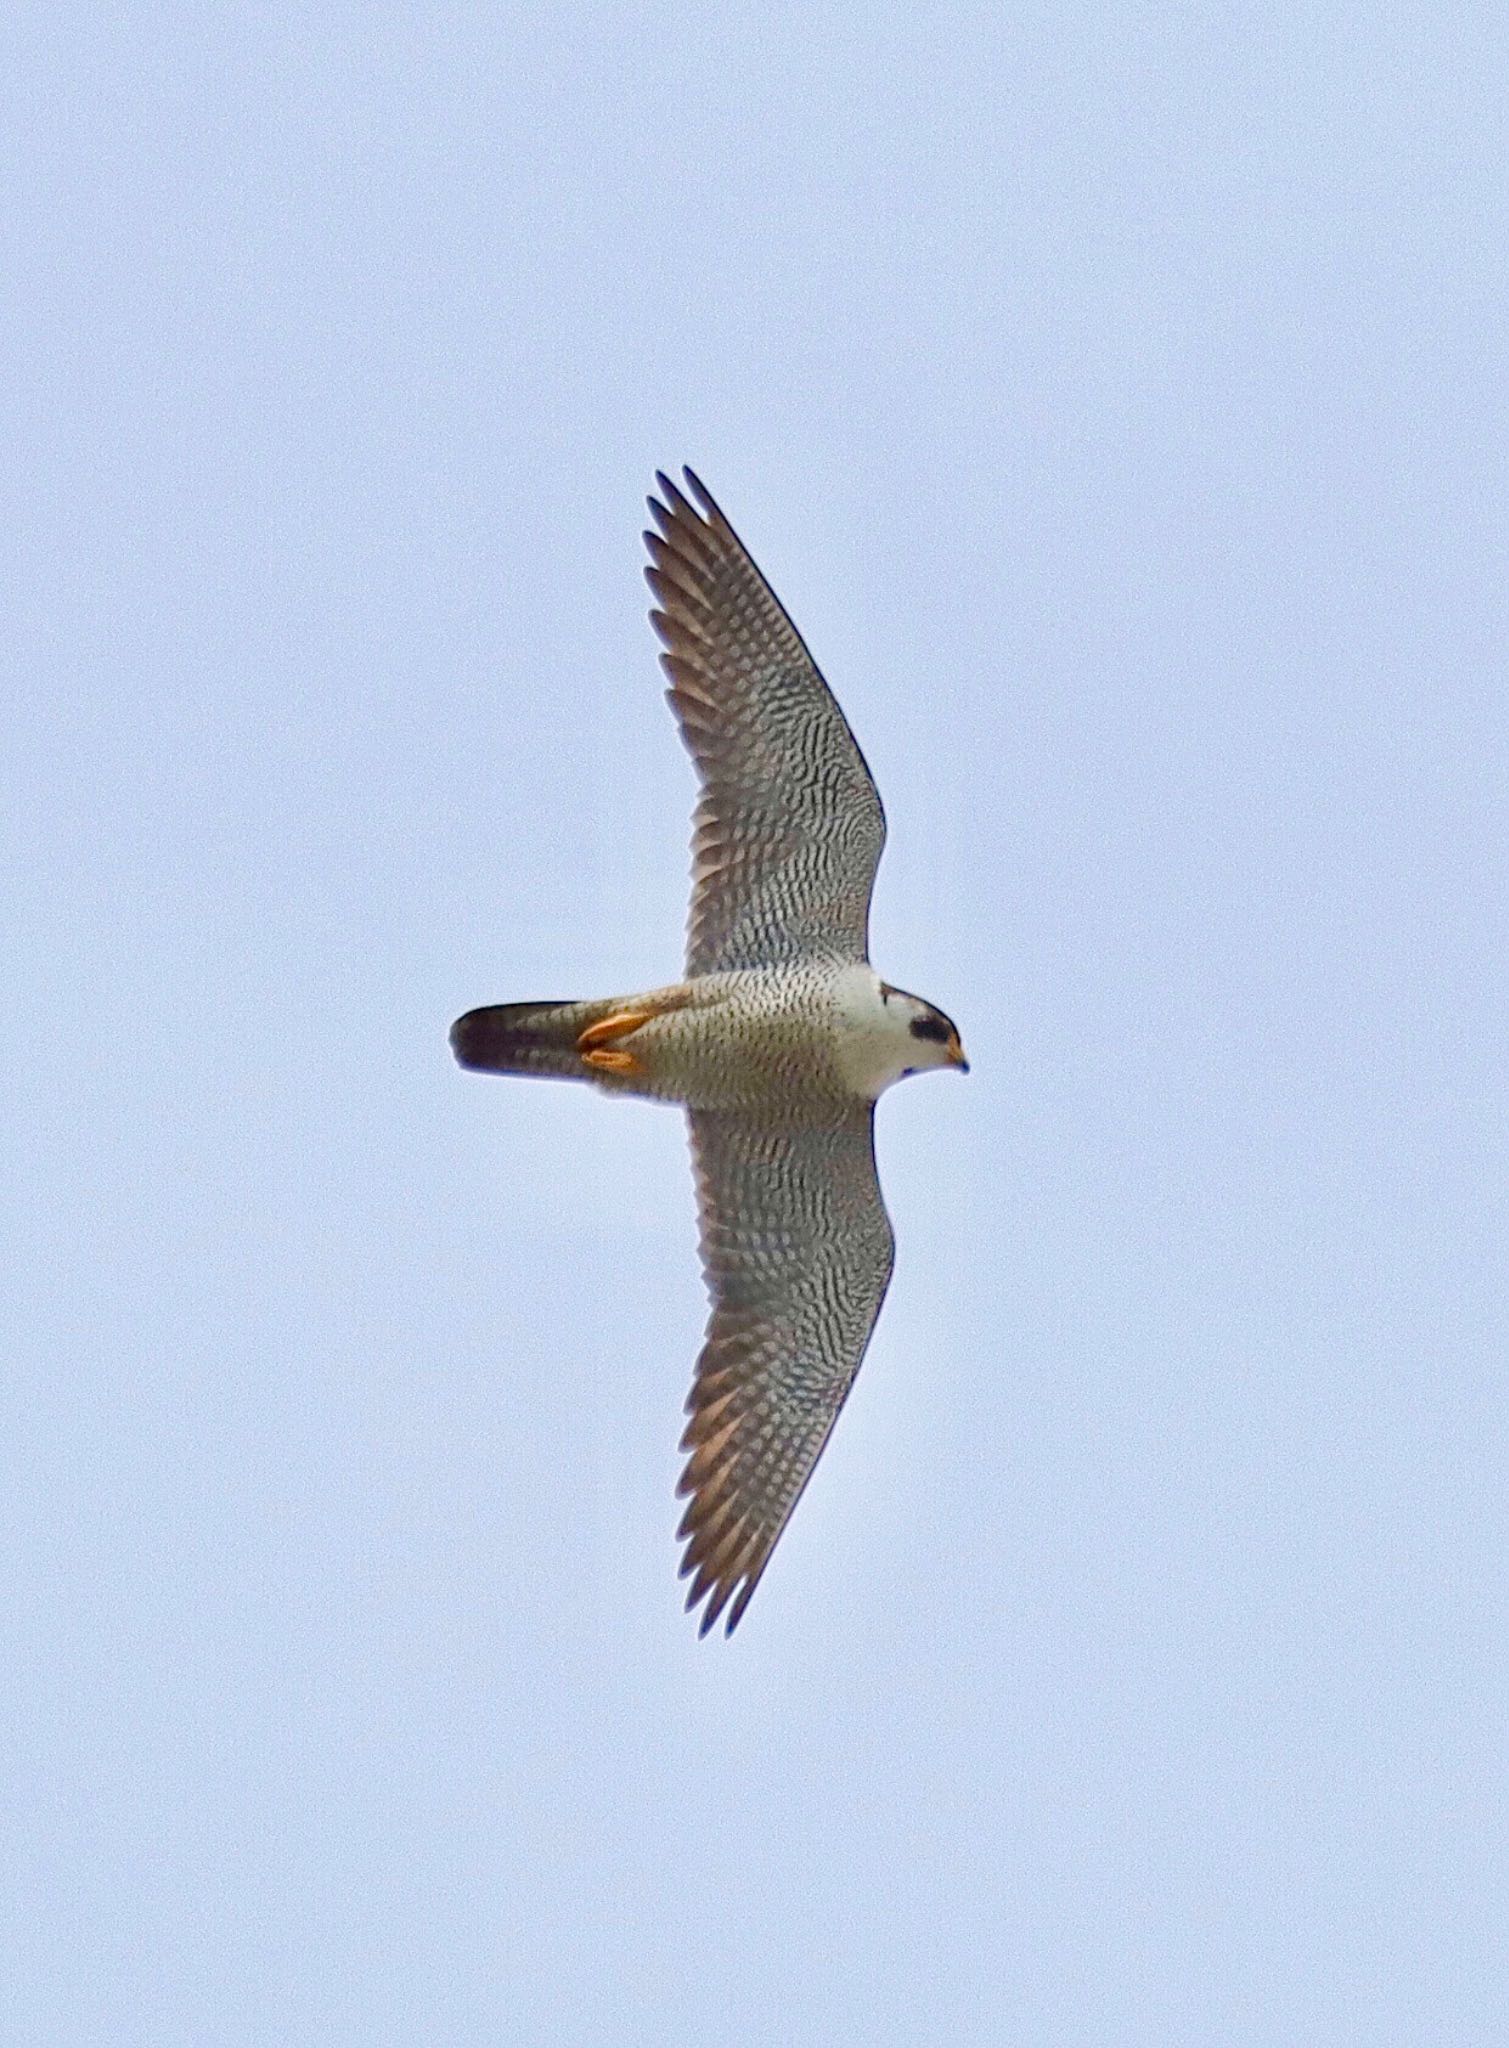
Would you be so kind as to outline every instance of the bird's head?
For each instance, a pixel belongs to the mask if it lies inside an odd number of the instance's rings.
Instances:
[[[957,1028],[948,1016],[925,999],[881,983],[882,1000],[888,1012],[906,1025],[904,1074],[949,1067],[967,1073],[968,1065]]]

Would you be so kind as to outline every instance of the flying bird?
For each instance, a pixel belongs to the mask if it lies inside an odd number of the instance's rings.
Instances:
[[[605,1091],[682,1103],[688,1114],[710,1318],[686,1409],[682,1572],[704,1635],[726,1610],[729,1634],[740,1620],[827,1441],[868,1345],[892,1272],[894,1242],[872,1150],[874,1103],[891,1083],[929,1068],[968,1069],[957,1028],[935,1005],[884,982],[868,963],[868,908],[886,829],[880,797],[844,716],[786,612],[710,494],[688,469],[685,493],[660,473],[647,571],[671,705],[701,782],[693,833],[693,882],[683,979],[648,991],[583,1001],[540,1001],[475,1008],[452,1026],[450,1044],[464,1068],[589,1081]]]

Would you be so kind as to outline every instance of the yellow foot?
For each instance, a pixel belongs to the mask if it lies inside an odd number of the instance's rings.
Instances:
[[[594,1048],[606,1045],[630,1034],[649,1021],[654,1013],[647,1010],[625,1010],[614,1013],[582,1031],[577,1041],[577,1049],[585,1058]]]
[[[643,1069],[634,1055],[626,1051],[603,1048],[592,1048],[581,1053],[583,1064],[607,1072],[624,1075],[641,1073]]]

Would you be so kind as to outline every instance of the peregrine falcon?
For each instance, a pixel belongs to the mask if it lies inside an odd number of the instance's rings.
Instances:
[[[539,1001],[478,1008],[459,1018],[449,1037],[458,1062],[477,1071],[589,1080],[605,1091],[679,1102],[688,1112],[710,1319],[686,1408],[682,1576],[692,1575],[687,1610],[703,1602],[702,1635],[726,1612],[729,1634],[740,1620],[823,1449],[858,1370],[889,1282],[894,1244],[872,1152],[874,1103],[894,1081],[930,1068],[968,1069],[957,1028],[937,1007],[880,979],[868,962],[868,909],[886,827],[878,792],[843,714],[787,614],[710,494],[687,469],[687,495],[661,473],[646,544],[668,697],[700,779],[684,979],[644,992],[583,1001]]]

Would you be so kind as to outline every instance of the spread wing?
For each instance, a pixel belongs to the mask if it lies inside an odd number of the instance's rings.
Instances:
[[[831,1124],[782,1126],[741,1113],[689,1112],[703,1261],[713,1309],[691,1392],[682,1449],[690,1453],[677,1491],[691,1496],[678,1535],[687,1541],[681,1575],[694,1574],[686,1606],[707,1600],[700,1631],[706,1634],[732,1598],[727,1629],[735,1627],[818,1460],[861,1362],[890,1279],[894,1242],[875,1170],[871,1105],[853,1105]]]
[[[671,684],[668,694],[702,781],[693,839],[693,887],[686,960],[688,976],[767,965],[822,954],[857,962],[866,958],[869,900],[886,830],[880,798],[845,718],[782,606],[704,486],[686,470],[695,506],[663,474],[656,477],[664,502],[648,501],[661,531],[644,535],[652,563],[645,573],[660,607],[650,615],[667,651],[660,657]]]

